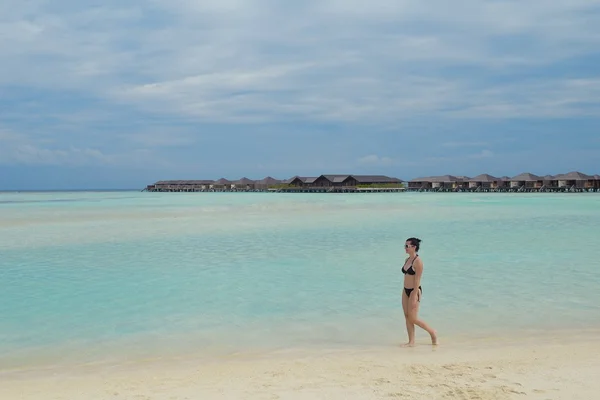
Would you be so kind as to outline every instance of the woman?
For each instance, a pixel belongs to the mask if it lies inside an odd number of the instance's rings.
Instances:
[[[418,319],[418,313],[420,300],[422,293],[422,289],[420,285],[423,269],[423,263],[418,254],[421,240],[417,238],[409,238],[405,243],[405,251],[409,256],[406,260],[402,268],[404,276],[404,290],[402,296],[402,301],[409,341],[403,346],[414,346],[415,334],[415,324],[430,334],[433,345],[437,345],[437,340],[436,331],[434,330],[423,321]]]

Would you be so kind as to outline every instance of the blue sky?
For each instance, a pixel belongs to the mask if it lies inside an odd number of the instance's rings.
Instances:
[[[384,174],[404,179],[447,173],[472,176],[482,173],[511,176],[523,172],[553,174],[577,170],[594,175],[600,171],[600,1],[494,0],[418,0],[316,0],[300,1],[244,0],[196,1],[173,0],[91,1],[4,0],[0,10],[0,189],[140,188],[159,179],[263,178],[334,173]]]

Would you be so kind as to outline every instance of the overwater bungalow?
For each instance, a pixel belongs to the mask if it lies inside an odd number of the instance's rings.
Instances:
[[[300,189],[307,189],[312,186],[317,179],[319,177],[304,177],[296,176],[288,180],[284,181],[285,186],[289,189],[293,188]]]
[[[311,186],[316,187],[344,187],[355,186],[359,183],[356,178],[350,175],[333,175],[330,174],[326,175],[322,175],[318,177],[312,182]]]
[[[420,178],[415,178],[409,181],[408,184],[408,190],[411,191],[426,191],[431,190],[432,186],[432,182],[431,181],[432,177],[418,177]]]
[[[543,178],[533,174],[526,172],[521,174],[520,174],[513,177],[508,180],[510,189],[512,191],[536,191],[543,187],[544,183]]]
[[[558,188],[558,181],[557,181],[555,176],[553,175],[546,175],[540,179],[542,179],[542,185],[539,189],[539,191],[556,191]]]
[[[296,176],[285,182],[286,186],[280,189],[286,192],[291,191],[296,192],[300,191],[307,192],[314,192],[363,191],[375,188],[382,189],[403,189],[401,186],[403,181],[397,178],[379,175],[357,175],[328,174],[315,177],[304,177]]]
[[[463,179],[456,176],[450,175],[443,175],[441,176],[436,176],[429,178],[432,186],[432,190],[443,191],[457,191],[462,189],[466,189],[469,185]]]
[[[282,181],[268,176],[261,180],[252,180],[244,177],[234,181],[223,178],[216,181],[210,180],[179,180],[159,181],[146,187],[143,191],[160,192],[203,192],[226,191],[266,191],[271,187],[280,184]]]
[[[147,187],[147,190],[151,191],[164,192],[196,192],[206,190],[213,184],[213,180],[162,180],[164,181],[159,181],[154,184]]]
[[[268,176],[260,180],[254,182],[254,186],[255,190],[267,190],[281,184],[283,181]]]
[[[216,191],[221,191],[230,190],[233,182],[225,178],[221,178],[214,182],[213,183],[211,189],[212,189]]]
[[[223,178],[216,181],[210,180],[163,180],[147,186],[143,191],[163,192],[252,191],[334,193],[345,192],[371,192],[402,191],[406,190],[403,179],[380,175],[325,174],[311,177],[294,176],[285,180],[279,180],[268,176],[260,180],[254,180],[244,177],[234,181]],[[487,174],[483,174],[470,178],[465,176],[445,175],[416,178],[408,181],[408,191],[419,191],[453,192],[462,191],[525,192],[600,192],[600,175],[589,175],[576,171],[563,174],[539,176],[526,172],[513,177],[498,177]]]
[[[465,180],[468,184],[468,189],[471,191],[488,191],[497,190],[505,186],[505,181],[500,178],[487,174],[482,174],[475,177]]]
[[[435,176],[416,178],[408,182],[408,190],[413,191],[460,191],[468,188],[466,181],[469,177],[461,177],[450,175],[444,175],[440,176]]]
[[[555,177],[557,183],[557,187],[562,190],[575,191],[585,191],[592,190],[596,188],[596,181],[593,176],[589,175],[577,171],[573,171],[565,174],[560,174]]]
[[[392,186],[399,187],[403,185],[404,181],[398,178],[381,175],[350,175],[355,181],[357,186],[367,186],[371,185],[382,186]]]
[[[244,177],[231,183],[230,188],[233,190],[239,190],[246,191],[253,190],[255,187],[255,181],[249,179],[245,177]]]

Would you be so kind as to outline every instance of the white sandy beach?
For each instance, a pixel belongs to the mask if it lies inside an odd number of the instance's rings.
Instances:
[[[519,341],[479,341],[470,345],[443,344],[435,349],[423,342],[411,349],[397,347],[382,349],[314,351],[290,351],[271,354],[240,354],[210,361],[188,357],[184,359],[153,360],[116,366],[92,366],[5,372],[0,375],[0,399],[12,400],[89,399],[152,399],[161,400],[194,399],[386,399],[396,398],[417,399],[469,399],[488,400],[511,399],[600,399],[600,336],[585,337],[565,336],[541,339],[529,338]]]

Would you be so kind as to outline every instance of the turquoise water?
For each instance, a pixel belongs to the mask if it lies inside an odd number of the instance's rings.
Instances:
[[[417,236],[423,240],[420,253],[425,263],[421,316],[439,331],[441,337],[528,334],[534,330],[591,328],[600,325],[600,194],[448,194],[426,193],[357,194],[193,193],[92,192],[88,193],[0,193],[0,341],[1,367],[27,362],[104,359],[198,352],[215,353],[253,349],[314,346],[357,346],[400,343],[406,339],[401,303],[403,244],[406,237]],[[426,333],[419,331],[417,340],[424,341]]]

